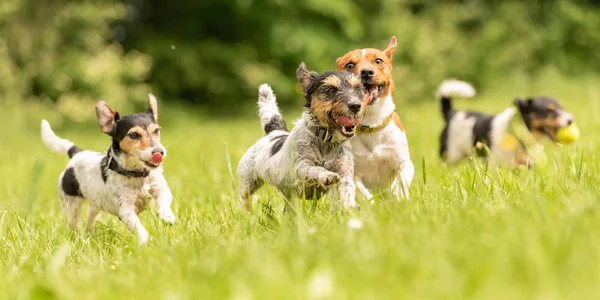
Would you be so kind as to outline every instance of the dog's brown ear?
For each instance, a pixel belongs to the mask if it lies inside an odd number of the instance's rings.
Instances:
[[[149,98],[149,104],[148,111],[147,109],[148,114],[152,115],[153,118],[155,122],[158,122],[158,113],[157,100],[155,96],[152,94],[150,93],[148,94]]]
[[[96,115],[100,126],[102,131],[103,132],[112,136],[113,136],[116,128],[116,121],[120,119],[119,113],[113,110],[105,101],[101,100],[96,103]]]
[[[298,82],[299,82],[304,96],[305,94],[306,96],[306,91],[308,87],[309,87],[311,83],[318,75],[316,72],[310,71],[306,68],[306,66],[304,62],[302,62],[298,68],[296,73]]]
[[[392,36],[388,45],[386,49],[383,51],[387,57],[391,60],[392,60],[393,54],[397,46],[397,40],[395,36]]]
[[[342,62],[342,58],[344,57],[340,57],[336,59],[336,66],[339,70],[340,66],[341,68],[340,63]]]

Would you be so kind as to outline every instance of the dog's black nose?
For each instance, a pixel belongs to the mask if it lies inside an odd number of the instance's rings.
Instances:
[[[363,79],[371,79],[374,75],[374,71],[372,69],[366,68],[362,70],[361,70],[360,74]]]
[[[361,104],[359,103],[352,103],[348,105],[349,110],[354,113],[357,113],[361,108]]]

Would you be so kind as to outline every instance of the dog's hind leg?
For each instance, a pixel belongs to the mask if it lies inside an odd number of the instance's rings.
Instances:
[[[240,176],[239,190],[240,198],[240,203],[245,209],[250,210],[251,206],[251,198],[252,194],[262,186],[263,182],[259,180],[247,178],[242,179]]]
[[[94,226],[97,218],[101,210],[97,207],[93,205],[90,204],[88,208],[87,228],[87,232],[89,233],[93,233],[94,231]]]
[[[80,197],[75,196],[71,196],[61,193],[60,197],[61,205],[67,221],[69,228],[73,231],[78,231],[81,218],[81,214],[82,206],[84,199]]]

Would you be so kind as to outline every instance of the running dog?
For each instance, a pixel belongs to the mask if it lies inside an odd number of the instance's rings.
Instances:
[[[53,151],[67,154],[70,159],[65,170],[59,175],[58,186],[60,202],[70,229],[76,231],[80,222],[82,205],[86,198],[89,202],[87,221],[87,231],[93,232],[95,222],[100,211],[106,211],[118,217],[130,231],[136,234],[142,244],[149,240],[149,235],[137,215],[145,210],[149,197],[158,203],[158,217],[169,224],[173,224],[176,218],[170,207],[173,197],[164,177],[161,163],[167,152],[160,142],[160,127],[158,123],[157,99],[149,93],[149,111],[122,117],[104,101],[98,101],[96,105],[96,114],[102,132],[110,135],[112,142],[105,154],[81,149],[72,142],[59,137],[54,133],[46,120],[41,121],[41,137],[46,146]]]
[[[414,165],[411,159],[406,132],[395,109],[394,99],[393,101],[394,84],[392,76],[392,56],[398,44],[394,35],[384,51],[371,48],[353,50],[336,60],[337,71],[345,70],[360,76],[362,83],[368,91],[368,102],[365,110],[365,114],[357,130],[357,136],[351,140],[352,150],[354,157],[356,186],[367,199],[372,199],[371,189],[382,189],[391,191],[398,199],[409,197],[409,189],[415,173]]]
[[[535,97],[524,100],[519,98],[514,99],[514,107],[508,108],[499,114],[493,115],[477,112],[455,110],[452,103],[452,97],[472,98],[475,94],[475,89],[467,82],[451,79],[443,82],[438,88],[437,97],[441,103],[441,109],[445,122],[445,126],[440,137],[440,156],[452,165],[468,157],[479,155],[490,157],[499,162],[507,162],[514,166],[525,165],[532,168],[534,161],[531,151],[536,147],[541,146],[540,141],[546,137],[554,142],[559,142],[557,131],[575,123],[573,115],[563,109],[556,99],[549,97]],[[522,130],[526,134],[512,132],[516,123],[525,123]],[[520,118],[515,116],[520,113]]]
[[[307,69],[304,63],[301,63],[296,74],[306,102],[304,111],[301,117],[295,124],[293,130],[289,132],[277,105],[275,96],[271,88],[266,84],[260,85],[258,103],[261,126],[266,135],[246,151],[239,163],[237,170],[239,177],[239,191],[242,205],[248,210],[251,204],[249,198],[265,182],[274,185],[286,198],[285,212],[293,208],[295,199],[303,196],[307,199],[318,199],[325,193],[337,190],[332,188],[336,183],[342,208],[355,207],[355,185],[353,181],[353,163],[349,140],[354,136],[359,120],[363,114],[367,96],[359,78],[348,72],[327,72],[320,75]]]

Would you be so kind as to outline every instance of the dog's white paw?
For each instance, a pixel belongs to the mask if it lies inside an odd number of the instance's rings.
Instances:
[[[158,211],[158,215],[159,219],[160,219],[171,225],[175,223],[176,219],[176,217],[172,210],[168,209],[163,209]]]
[[[334,184],[338,183],[340,179],[340,176],[336,173],[328,171],[319,174],[319,184],[323,187],[327,187]]]
[[[146,232],[140,232],[138,235],[139,244],[142,245],[143,245],[147,244],[150,238],[149,234]]]

